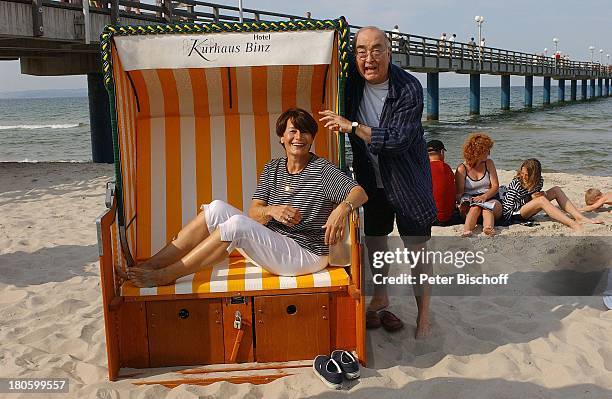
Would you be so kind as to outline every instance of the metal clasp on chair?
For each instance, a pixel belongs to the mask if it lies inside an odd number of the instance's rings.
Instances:
[[[240,330],[241,328],[242,319],[240,311],[236,311],[235,313],[234,328]]]
[[[105,204],[108,209],[112,208],[113,198],[115,194],[115,181],[108,181],[106,184],[106,191]]]

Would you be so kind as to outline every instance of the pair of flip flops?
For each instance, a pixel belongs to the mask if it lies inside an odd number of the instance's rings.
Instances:
[[[341,389],[344,377],[348,380],[359,378],[360,374],[359,364],[355,356],[350,352],[343,350],[334,350],[330,356],[324,355],[320,355],[315,358],[313,362],[313,372],[329,387],[335,389]]]
[[[398,317],[391,312],[386,310],[382,310],[378,311],[366,311],[366,328],[371,329],[379,328],[382,326],[386,331],[391,332],[395,332],[403,328],[404,324]]]

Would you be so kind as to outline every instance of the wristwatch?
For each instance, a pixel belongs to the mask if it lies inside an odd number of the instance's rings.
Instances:
[[[359,125],[359,123],[357,122],[352,122],[351,125],[352,126],[351,131],[352,134],[355,134],[356,130]]]

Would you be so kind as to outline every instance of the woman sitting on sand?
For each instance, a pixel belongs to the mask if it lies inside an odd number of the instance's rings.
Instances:
[[[543,185],[543,179],[541,175],[541,163],[536,159],[532,158],[524,161],[509,185],[503,201],[503,217],[506,222],[522,222],[543,210],[553,219],[562,223],[574,230],[579,231],[583,229],[581,223],[603,223],[598,220],[592,220],[583,216],[560,188],[556,186],[546,191],[542,191]],[[558,202],[561,210],[551,203],[554,198]],[[565,212],[569,213],[574,219],[567,216]]]
[[[469,135],[463,146],[463,155],[465,162],[458,166],[455,175],[456,193],[460,214],[465,220],[462,236],[466,237],[471,235],[481,214],[483,221],[483,232],[487,235],[495,235],[494,222],[502,216],[502,205],[498,196],[499,182],[494,162],[488,158],[494,142],[487,134],[478,133]]]
[[[177,237],[151,259],[128,269],[127,278],[140,287],[156,286],[172,283],[178,278],[218,264],[225,259],[235,247],[248,258],[273,274],[291,276],[313,273],[324,269],[328,264],[329,245],[335,244],[343,235],[347,215],[367,201],[365,191],[330,162],[309,152],[318,129],[317,123],[309,113],[301,109],[288,109],[276,121],[276,132],[287,156],[268,162],[265,166],[254,195],[247,217],[238,210],[224,202],[218,200],[202,206],[203,211],[179,232]]]

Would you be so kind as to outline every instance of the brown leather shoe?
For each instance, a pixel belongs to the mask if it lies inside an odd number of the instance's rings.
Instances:
[[[367,311],[366,314],[366,327],[367,329],[371,329],[380,328],[382,324],[378,312],[374,311]]]
[[[404,325],[402,321],[395,315],[389,311],[383,310],[378,313],[378,315],[381,323],[384,329],[389,332],[394,332],[402,329]]]

